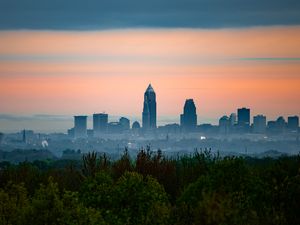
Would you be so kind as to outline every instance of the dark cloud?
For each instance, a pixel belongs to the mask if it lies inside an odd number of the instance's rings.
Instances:
[[[157,27],[168,28],[208,28],[239,27],[273,25],[296,25],[300,24],[300,0],[0,0],[0,29],[74,29],[78,30],[145,27],[153,28]]]

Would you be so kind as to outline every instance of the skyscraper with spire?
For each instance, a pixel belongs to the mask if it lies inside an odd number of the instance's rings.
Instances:
[[[144,94],[144,101],[142,117],[142,127],[145,129],[153,129],[157,127],[156,122],[156,95],[153,88],[152,87],[150,83]]]

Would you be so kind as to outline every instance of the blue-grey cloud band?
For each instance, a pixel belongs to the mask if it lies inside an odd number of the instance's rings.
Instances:
[[[127,28],[145,27],[158,28],[214,28],[237,27],[280,25],[300,25],[300,1],[296,0],[218,0],[150,0],[89,0],[85,1],[79,0],[0,0],[0,29],[44,29],[67,30],[87,30],[104,29]]]

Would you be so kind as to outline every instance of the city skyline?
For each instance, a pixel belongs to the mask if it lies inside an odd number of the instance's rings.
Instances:
[[[297,122],[299,119],[298,115],[294,114],[295,115],[290,114],[286,116],[279,115],[275,118],[272,119],[268,118],[263,114],[254,114],[250,108],[241,107],[234,110],[236,111],[229,112],[230,116],[225,113],[220,117],[214,119],[219,122],[214,123],[207,121],[201,121],[198,123],[197,107],[192,98],[186,99],[183,108],[183,114],[179,114],[179,118],[168,118],[162,123],[156,113],[157,106],[156,103],[156,95],[150,82],[144,94],[144,99],[142,115],[141,117],[136,117],[129,114],[128,118],[124,116],[113,116],[103,112],[99,113],[94,112],[91,119],[88,114],[76,115],[74,117],[74,128],[78,127],[77,131],[71,131],[75,137],[86,137],[88,128],[89,129],[94,131],[94,135],[99,136],[107,131],[109,123],[115,126],[124,126],[124,121],[126,127],[131,128],[131,125],[135,122],[141,123],[144,130],[157,128],[156,122],[159,121],[158,126],[174,124],[179,124],[184,131],[195,131],[196,127],[202,124],[207,124],[218,125],[219,127],[227,132],[227,126],[237,126],[241,131],[244,130],[249,131],[250,126],[254,126],[252,131],[261,133],[261,130],[266,129],[269,124],[280,120],[285,121],[286,125],[290,123],[290,119],[297,118]],[[65,133],[65,130],[71,127],[70,124],[71,120],[69,120],[68,127],[63,127],[62,130],[45,130],[35,129],[29,126],[22,126],[30,130],[35,130],[39,132],[61,132]],[[14,117],[9,115],[0,115],[0,121],[2,116],[9,120],[17,120],[18,116]],[[52,117],[50,115],[35,115],[45,120]],[[63,116],[57,116],[56,120],[51,120],[61,124]],[[8,132],[17,132],[21,129],[19,127],[15,130],[11,130]],[[260,117],[264,117],[264,123],[260,122]],[[18,118],[22,120],[22,116]],[[256,126],[260,126],[259,130]],[[116,121],[118,117],[119,122]],[[114,127],[118,130],[120,128]]]
[[[155,87],[157,98],[158,125],[170,121],[179,122],[178,115],[183,112],[179,106],[187,99],[192,97],[198,108],[198,122],[218,123],[218,118],[244,106],[252,109],[254,114],[263,114],[272,119],[276,119],[278,112],[285,117],[300,114],[300,79],[299,75],[300,67],[300,3],[296,1],[271,0],[255,0],[250,2],[230,0],[225,2],[221,0],[209,1],[186,1],[172,0],[160,1],[130,0],[129,2],[92,0],[87,3],[78,0],[73,5],[69,0],[53,1],[49,0],[25,2],[21,0],[11,1],[3,0],[0,11],[0,128],[12,130],[19,126],[47,127],[52,130],[61,124],[50,122],[58,118],[69,124],[73,114],[90,114],[106,111],[111,115],[133,117],[141,121],[141,112],[140,105],[143,100],[144,87],[150,83]],[[47,123],[41,123],[41,118],[49,118]]]
[[[136,120],[134,122],[125,117],[121,117],[118,121],[108,121],[108,114],[100,113],[93,114],[93,129],[87,129],[87,115],[74,116],[74,127],[69,129],[68,130],[68,136],[75,139],[98,138],[102,138],[109,134],[122,134],[123,132],[128,133],[132,129],[134,135],[150,136],[166,132],[168,138],[168,133],[178,133],[182,134],[199,133],[205,134],[214,132],[216,135],[221,134],[226,136],[230,134],[251,134],[249,133],[264,135],[284,134],[286,132],[290,134],[298,134],[299,128],[299,116],[288,116],[287,120],[282,116],[278,116],[277,120],[269,120],[262,114],[251,116],[251,109],[245,107],[237,108],[236,113],[231,113],[229,117],[225,115],[220,118],[217,126],[208,123],[200,124],[197,123],[197,108],[192,98],[186,99],[183,108],[183,112],[180,116],[180,124],[176,123],[170,123],[163,126],[157,126],[157,118],[156,109],[157,111],[156,94],[150,82],[144,93],[144,97],[142,115],[142,126],[140,126],[140,122]],[[253,122],[251,122],[251,117],[253,118]]]

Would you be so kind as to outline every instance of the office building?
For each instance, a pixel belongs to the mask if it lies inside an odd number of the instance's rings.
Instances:
[[[285,119],[281,116],[275,121],[268,121],[267,126],[269,132],[272,133],[276,133],[276,134],[284,132],[287,126]]]
[[[238,111],[238,125],[242,127],[249,127],[250,125],[250,109],[246,108],[239,108]]]
[[[130,128],[130,120],[124,117],[121,117],[119,120],[119,122],[123,130],[129,130]]]
[[[121,124],[119,123],[121,122],[112,122],[108,123],[108,132],[111,133],[121,133],[123,130],[123,128]]]
[[[74,137],[77,138],[86,138],[87,136],[87,116],[74,116]]]
[[[298,131],[299,127],[299,117],[297,116],[292,116],[288,117],[288,122],[287,126],[289,130],[296,131]]]
[[[142,118],[142,125],[143,129],[147,130],[148,129],[154,129],[157,127],[156,122],[156,95],[153,88],[152,87],[150,83],[144,94],[144,100]]]
[[[187,99],[185,102],[184,108],[183,110],[183,114],[180,115],[180,124],[183,131],[195,131],[195,130],[197,126],[197,120],[196,107],[194,103],[193,99]]]
[[[276,131],[276,121],[268,121],[267,124],[267,128],[268,132],[273,133],[277,132]]]
[[[236,113],[231,113],[230,117],[229,118],[229,123],[231,127],[232,125],[232,127],[236,125],[237,123],[237,117]]]
[[[140,127],[140,123],[137,121],[135,121],[132,125],[132,129],[135,130],[142,128]]]
[[[258,115],[253,117],[253,132],[256,133],[265,133],[266,131],[266,116],[260,115]]]
[[[219,129],[220,133],[225,134],[227,134],[229,131],[230,121],[228,117],[226,116],[224,116],[220,118],[219,121]]]
[[[68,136],[71,138],[74,138],[74,128],[70,128],[69,130],[68,128],[67,134],[68,132]]]
[[[285,131],[285,129],[287,125],[287,124],[283,116],[280,116],[276,121],[276,131],[280,133]]]
[[[98,113],[100,114],[93,114],[93,132],[94,136],[98,136],[106,132],[107,132],[108,122],[108,114],[102,113]]]

